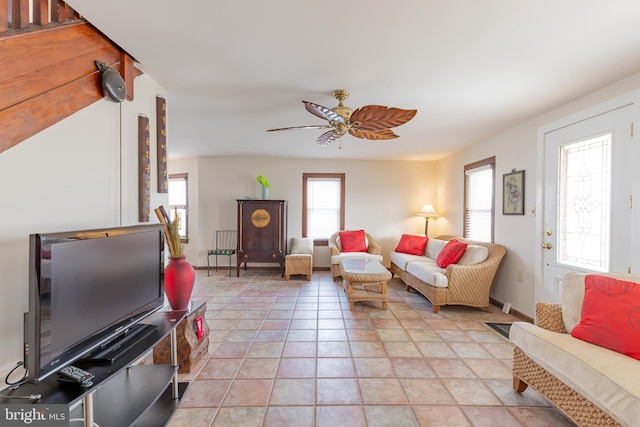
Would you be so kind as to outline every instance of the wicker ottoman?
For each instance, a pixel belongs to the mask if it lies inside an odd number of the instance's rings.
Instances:
[[[307,281],[311,280],[311,277],[313,265],[313,256],[310,254],[290,254],[285,256],[285,280],[290,280],[290,276],[297,274],[306,275],[306,279]]]
[[[365,259],[346,259],[340,262],[343,280],[343,287],[348,296],[350,305],[350,309],[353,309],[353,302],[358,301],[381,301],[383,310],[387,308],[387,298],[386,289],[387,281],[392,278],[392,274],[377,260]]]

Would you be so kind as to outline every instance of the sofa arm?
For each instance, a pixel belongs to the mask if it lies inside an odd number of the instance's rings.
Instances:
[[[375,243],[370,243],[368,247],[368,253],[378,255],[382,254],[381,253],[381,246]]]
[[[540,302],[536,303],[536,313],[535,324],[544,329],[554,332],[563,333],[567,333],[564,327],[562,316],[562,309],[560,304],[555,304]]]

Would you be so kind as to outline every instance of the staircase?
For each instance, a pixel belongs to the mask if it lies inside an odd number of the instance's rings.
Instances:
[[[135,68],[133,58],[126,53],[62,1],[51,0],[51,11],[48,6],[49,0],[0,0],[0,92],[0,153],[93,103],[103,98],[100,73],[95,64],[96,60],[102,61],[121,73],[127,87],[127,100],[133,100],[133,79],[142,73]]]

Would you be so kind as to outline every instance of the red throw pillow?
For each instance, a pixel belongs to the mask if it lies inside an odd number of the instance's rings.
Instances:
[[[355,231],[345,231],[339,232],[340,243],[342,252],[367,252],[367,247],[365,238],[365,234],[364,230],[359,230]]]
[[[454,264],[461,258],[469,244],[461,242],[455,239],[451,239],[444,247],[439,254],[436,260],[437,265],[442,268],[446,268],[449,264]]]
[[[415,255],[423,255],[426,245],[427,245],[428,237],[424,236],[416,235],[402,234],[400,241],[395,250],[395,252],[399,252],[404,253]]]
[[[581,313],[580,323],[570,332],[573,337],[595,344],[640,360],[640,284],[597,275],[586,275],[585,280],[585,293]]]

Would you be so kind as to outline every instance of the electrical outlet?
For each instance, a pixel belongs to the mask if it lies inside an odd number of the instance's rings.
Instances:
[[[524,272],[522,270],[518,270],[517,275],[517,281],[520,282],[524,282]]]
[[[509,303],[505,303],[502,308],[502,312],[509,314],[511,308],[511,304]]]

